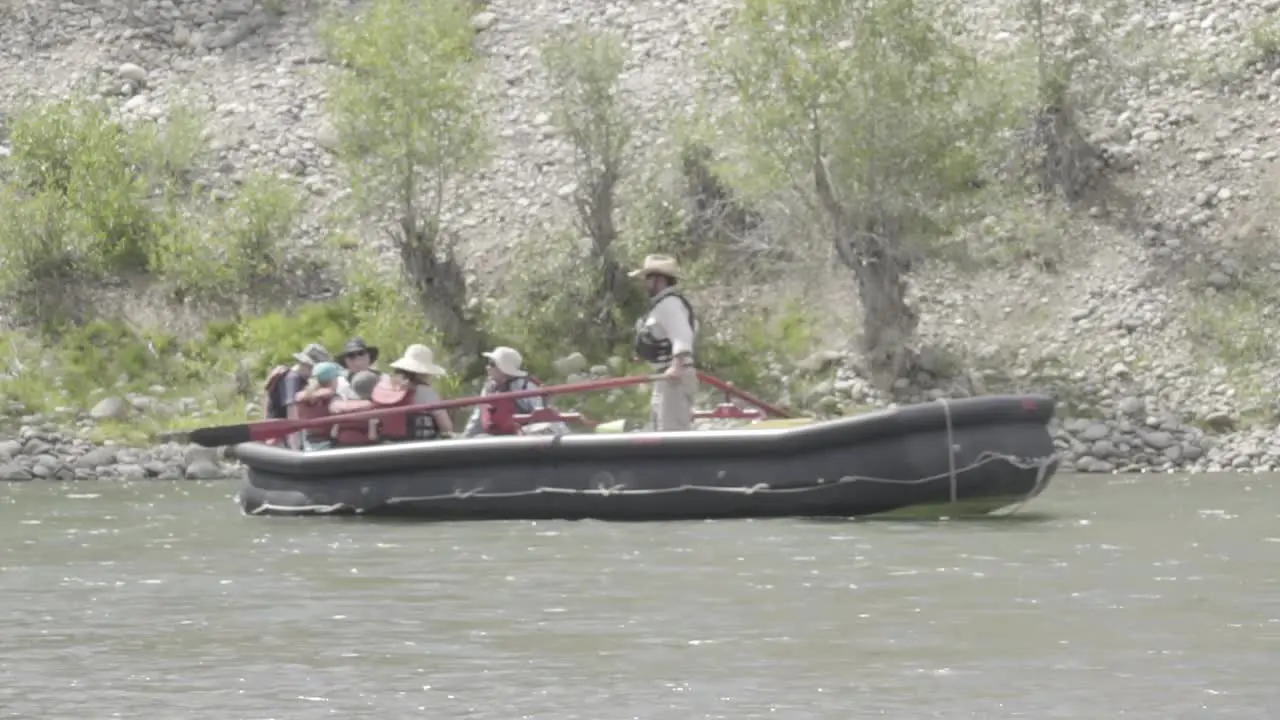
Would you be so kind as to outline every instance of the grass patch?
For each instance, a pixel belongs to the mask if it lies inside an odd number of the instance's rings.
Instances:
[[[1233,403],[1238,414],[1238,424],[1243,427],[1274,426],[1280,417],[1273,400],[1275,389],[1264,385],[1264,369],[1274,362],[1280,349],[1280,339],[1275,330],[1276,305],[1266,294],[1237,291],[1200,297],[1190,302],[1187,314],[1188,339],[1196,352],[1196,360],[1208,377],[1219,377],[1234,393]]]
[[[57,333],[13,332],[0,335],[0,346],[13,350],[7,367],[0,367],[0,392],[8,401],[0,411],[0,421],[12,425],[35,413],[63,427],[75,427],[84,438],[136,444],[146,442],[157,434],[261,418],[262,384],[271,366],[290,363],[292,354],[311,342],[320,342],[335,354],[353,334],[381,347],[383,367],[414,341],[438,347],[438,339],[424,324],[404,294],[375,275],[354,273],[349,281],[347,292],[335,300],[307,304],[286,312],[275,312],[210,323],[194,337],[180,337],[159,328],[139,328],[122,321],[94,320],[83,325],[61,327]],[[87,415],[99,402],[112,397],[125,409],[107,419],[92,421]],[[458,377],[438,383],[446,396],[459,394]]]
[[[271,313],[209,324],[195,337],[181,338],[159,329],[139,329],[125,323],[100,320],[64,329],[57,337],[15,332],[0,335],[0,343],[13,351],[7,367],[0,368],[0,392],[8,401],[0,410],[0,424],[15,427],[35,414],[90,441],[137,445],[153,442],[157,436],[212,425],[231,424],[261,419],[262,383],[271,366],[290,362],[291,353],[316,340],[335,353],[350,336],[358,334],[381,347],[383,368],[413,341],[441,348],[402,294],[356,285],[337,300],[304,305],[287,313]],[[749,321],[721,331],[700,345],[702,370],[736,382],[771,401],[780,395],[806,396],[803,389],[813,378],[786,379],[779,370],[812,349],[813,335],[809,317],[798,304],[772,314],[749,314]],[[580,411],[599,423],[623,418],[642,423],[649,419],[649,384],[598,393],[558,396],[552,402],[561,409]],[[478,394],[480,382],[454,375],[436,382],[445,398]],[[603,362],[614,375],[648,375],[649,366],[616,355]],[[544,382],[555,383],[552,354],[530,355],[527,364]],[[123,409],[118,415],[94,420],[88,414],[104,400]],[[720,392],[705,387],[699,402],[704,408],[720,401]],[[454,410],[455,425],[461,427],[472,409]]]
[[[1274,15],[1270,15],[1251,27],[1246,37],[1246,55],[1249,65],[1259,65],[1266,68],[1272,68],[1280,65],[1280,19]]]

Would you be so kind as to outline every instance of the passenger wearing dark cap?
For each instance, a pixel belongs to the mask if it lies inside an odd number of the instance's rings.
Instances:
[[[362,337],[357,336],[350,339],[335,360],[348,371],[348,377],[353,377],[362,372],[371,372],[381,374],[373,365],[379,357],[379,347],[367,345]],[[337,390],[338,397],[350,400],[360,399],[359,395],[353,388],[348,378],[339,379]]]

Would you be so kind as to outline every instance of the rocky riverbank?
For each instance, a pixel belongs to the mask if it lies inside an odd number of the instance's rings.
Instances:
[[[1166,472],[1190,473],[1236,471],[1241,472],[1280,472],[1280,433],[1264,430],[1214,432],[1188,424],[1166,414],[1148,413],[1145,402],[1129,396],[1116,404],[1116,415],[1105,419],[1055,418],[1050,428],[1062,461],[1061,471],[1098,474]],[[54,424],[21,425],[8,439],[0,439],[0,482],[50,481],[88,481],[199,480],[237,477],[241,469],[231,456],[219,450],[170,442],[143,449],[91,443]],[[1207,418],[1207,424],[1227,425],[1232,421],[1224,415]]]
[[[218,450],[174,443],[167,443],[144,449],[95,444],[65,434],[52,426],[22,426],[13,438],[0,441],[0,481],[18,482],[37,480],[70,481],[93,480],[197,480],[233,477],[239,472],[237,466],[226,459]]]

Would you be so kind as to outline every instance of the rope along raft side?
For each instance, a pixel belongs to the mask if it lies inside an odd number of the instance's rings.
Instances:
[[[236,496],[242,510],[249,515],[397,515],[439,520],[520,519],[567,519],[660,520],[750,517],[879,515],[910,508],[937,507],[941,515],[986,514],[1002,509],[1016,509],[1046,489],[1060,460],[1047,429],[1054,401],[1040,396],[990,396],[915,405],[854,417],[783,429],[494,438],[440,441],[307,453],[251,444],[240,446],[237,453],[248,468],[245,485]]]
[[[852,476],[846,476],[829,481],[820,477],[813,486],[802,487],[774,488],[762,483],[746,487],[682,485],[668,488],[650,489],[630,489],[620,485],[580,489],[560,487],[539,486],[527,491],[487,492],[480,488],[458,490],[445,494],[411,497],[390,497],[383,502],[392,505],[478,498],[513,498],[546,494],[610,496],[617,495],[648,495],[695,492],[753,494],[782,494],[805,493],[824,489],[834,484],[873,483],[916,485],[932,482],[942,477],[948,477],[952,488],[950,504],[958,504],[957,491],[959,474],[978,468],[990,462],[1005,461],[1019,468],[1036,470],[1036,479],[1032,488],[1022,500],[1010,506],[1004,514],[1011,514],[1040,493],[1047,482],[1051,468],[1061,457],[1057,454],[1046,458],[1027,460],[1009,456],[990,454],[965,468],[950,471],[945,475],[908,480]],[[273,514],[363,514],[366,510],[345,504],[290,506],[264,503],[244,512],[248,515]]]

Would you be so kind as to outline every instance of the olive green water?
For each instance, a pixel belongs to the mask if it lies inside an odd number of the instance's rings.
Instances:
[[[103,718],[190,719],[429,718],[611,720],[930,718],[1251,718],[1280,719],[1280,478],[1271,476],[1062,477],[1024,510],[1039,514],[1021,519],[943,523],[775,521],[666,524],[543,523],[425,524],[241,517],[231,500],[235,483],[0,485],[0,718]]]

